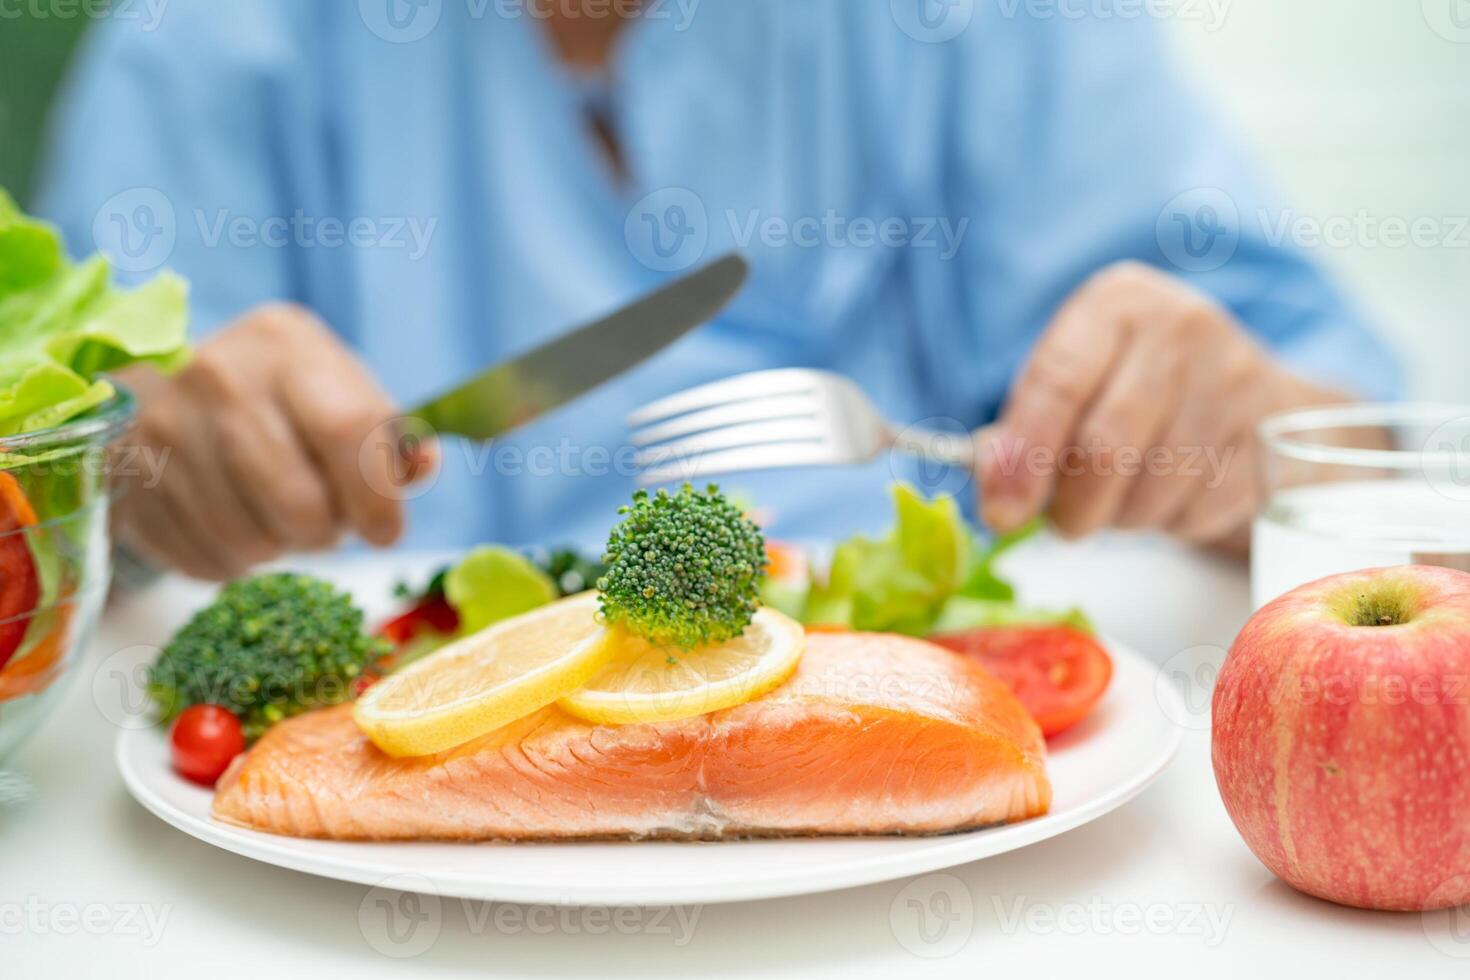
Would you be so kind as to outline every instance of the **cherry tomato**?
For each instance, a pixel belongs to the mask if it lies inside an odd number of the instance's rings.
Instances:
[[[1037,722],[1045,736],[1053,736],[1073,726],[1090,714],[1111,681],[1112,665],[1108,654],[1091,635],[1066,626],[1022,626],[979,629],[930,637],[934,641],[967,657],[1007,685]]]
[[[170,739],[174,769],[186,778],[211,788],[235,757],[246,749],[240,720],[231,712],[221,706],[210,704],[196,704],[183,711],[173,724]]]
[[[23,529],[37,524],[37,515],[13,475],[0,471],[0,668],[5,665],[21,645],[30,622],[28,614],[35,610],[39,598],[39,583],[34,560]]]
[[[443,596],[436,596],[421,601],[400,615],[378,627],[378,634],[399,645],[406,643],[423,630],[428,629],[443,633],[454,633],[459,627],[458,613]]]

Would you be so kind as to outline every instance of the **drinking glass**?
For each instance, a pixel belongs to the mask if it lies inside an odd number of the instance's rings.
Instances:
[[[1344,571],[1405,564],[1446,565],[1470,572],[1470,407],[1406,403],[1346,405],[1297,411],[1270,417],[1258,429],[1264,460],[1260,472],[1263,506],[1255,522],[1252,537],[1252,597],[1257,607],[1301,584]]]

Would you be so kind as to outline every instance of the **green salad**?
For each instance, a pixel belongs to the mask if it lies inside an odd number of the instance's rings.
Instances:
[[[929,501],[905,483],[892,486],[897,522],[888,534],[877,539],[858,535],[836,545],[826,572],[815,568],[805,580],[767,579],[763,601],[810,626],[828,626],[920,636],[987,627],[1027,624],[1066,624],[1088,631],[1092,630],[1081,610],[1047,610],[1020,605],[1014,587],[996,572],[996,559],[1035,533],[1040,523],[986,541],[966,523],[954,499],[942,496]]]
[[[99,255],[78,263],[69,258],[56,228],[24,215],[5,191],[0,188],[0,703],[43,691],[56,676],[69,647],[71,608],[77,596],[103,586],[107,577],[96,556],[105,554],[109,467],[101,454],[103,441],[120,433],[123,421],[84,436],[56,428],[107,406],[117,392],[105,372],[138,362],[150,362],[167,371],[186,361],[187,289],[182,280],[168,272],[130,291],[112,285],[108,263]]]
[[[124,290],[111,285],[109,265],[98,255],[78,263],[69,260],[57,230],[23,214],[4,190],[0,188],[0,437],[55,427],[109,400],[116,390],[103,373],[139,361],[151,361],[166,371],[181,365],[187,357],[187,286],[181,278],[166,272],[136,289]]]

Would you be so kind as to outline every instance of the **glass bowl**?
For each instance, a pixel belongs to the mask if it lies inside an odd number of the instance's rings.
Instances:
[[[1255,521],[1252,538],[1252,596],[1256,607],[1304,583],[1338,573],[1366,568],[1410,564],[1444,565],[1470,571],[1470,406],[1405,403],[1347,405],[1290,412],[1266,419],[1259,428],[1263,464],[1260,468],[1262,509]]]
[[[13,753],[34,730],[61,697],[66,679],[91,639],[109,584],[111,568],[109,521],[116,471],[136,463],[116,456],[109,448],[131,426],[135,409],[133,397],[120,387],[112,399],[86,414],[54,428],[0,438],[0,572],[0,763]]]

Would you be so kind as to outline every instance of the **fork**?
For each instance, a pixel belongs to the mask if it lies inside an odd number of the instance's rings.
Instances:
[[[915,426],[899,427],[883,418],[867,395],[851,380],[830,372],[807,369],[777,369],[744,374],[688,389],[648,404],[626,417],[641,485],[696,479],[722,473],[803,466],[846,465],[868,463],[886,450],[896,450],[945,464],[972,467],[975,449],[968,435]]]

